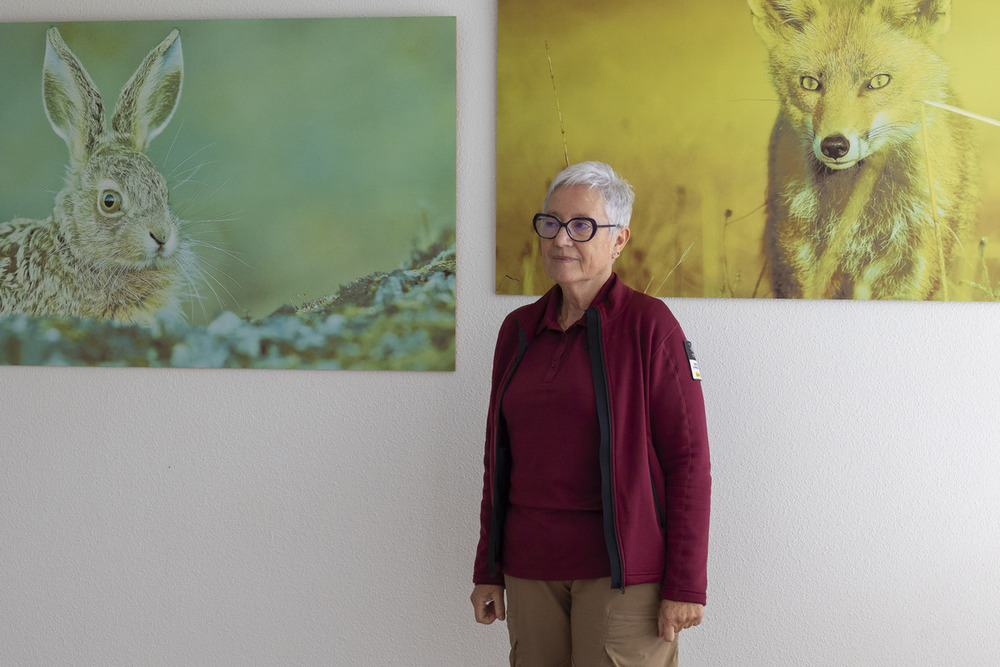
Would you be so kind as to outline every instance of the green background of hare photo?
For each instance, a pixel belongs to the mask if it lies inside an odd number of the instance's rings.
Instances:
[[[413,253],[455,233],[455,24],[453,18],[347,18],[343,19],[108,22],[57,24],[63,37],[100,89],[108,120],[123,85],[148,52],[175,27],[180,28],[184,63],[183,92],[172,120],[146,151],[168,182],[171,210],[186,223],[184,230],[196,240],[200,265],[211,277],[197,286],[201,298],[183,307],[189,322],[194,326],[210,323],[226,310],[247,318],[263,318],[283,306],[297,306],[336,293],[339,287],[370,274],[401,269]],[[68,148],[46,120],[41,93],[46,24],[0,24],[0,223],[19,217],[43,219],[52,213],[55,193],[63,188]]]

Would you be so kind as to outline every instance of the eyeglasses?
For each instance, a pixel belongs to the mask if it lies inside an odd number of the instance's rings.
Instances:
[[[552,239],[557,236],[561,228],[566,228],[569,239],[579,242],[586,242],[592,239],[599,228],[609,228],[620,227],[620,225],[600,225],[593,219],[585,217],[575,217],[564,223],[554,216],[538,212],[533,219],[533,227],[538,236],[545,239]]]

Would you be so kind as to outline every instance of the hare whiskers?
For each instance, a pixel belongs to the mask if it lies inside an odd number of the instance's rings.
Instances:
[[[213,283],[226,293],[233,302],[239,305],[239,301],[222,280],[213,274],[221,274],[233,285],[239,286],[239,282],[228,270],[228,265],[223,258],[215,259],[203,253],[198,264],[193,267],[195,274],[202,279],[204,285],[212,291],[221,306],[222,300],[213,286]],[[249,268],[249,264],[240,258],[238,254],[212,243],[192,238],[192,244],[198,248],[202,248],[236,261]]]
[[[59,192],[49,187],[31,171],[28,168],[25,164],[15,159],[14,163],[18,165],[22,170],[26,174],[44,191],[54,196]]]

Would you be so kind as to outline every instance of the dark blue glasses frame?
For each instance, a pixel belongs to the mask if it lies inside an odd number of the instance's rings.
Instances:
[[[556,237],[561,229],[565,228],[570,239],[579,242],[586,242],[592,239],[596,233],[597,229],[618,227],[620,225],[599,225],[594,219],[586,217],[576,217],[564,222],[549,214],[539,213],[533,217],[533,227],[537,235],[545,239],[552,239]]]

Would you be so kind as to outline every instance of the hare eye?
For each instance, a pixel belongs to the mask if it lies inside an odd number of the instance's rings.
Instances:
[[[107,213],[116,213],[120,211],[121,207],[121,195],[115,191],[109,190],[105,190],[100,193],[99,201],[102,212]]]

